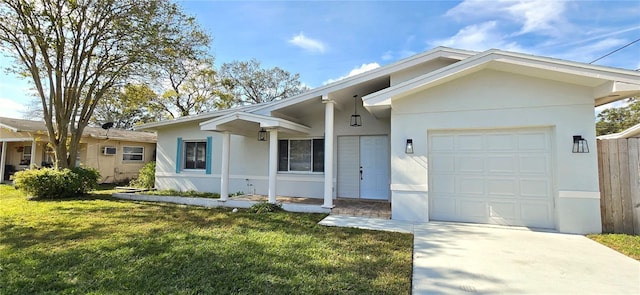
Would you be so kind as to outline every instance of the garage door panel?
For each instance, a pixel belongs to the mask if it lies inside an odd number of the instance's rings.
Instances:
[[[512,174],[517,172],[516,157],[514,156],[489,156],[486,158],[487,166],[487,172],[490,174],[503,174],[508,173]]]
[[[453,151],[454,149],[454,136],[452,135],[445,135],[441,136],[433,136],[431,139],[430,146],[431,150],[436,151]]]
[[[527,179],[520,179],[520,195],[524,197],[533,198],[539,198],[546,199],[549,197],[550,189],[550,184],[548,179],[536,179],[529,178]]]
[[[520,134],[517,136],[518,140],[518,149],[521,150],[536,151],[536,150],[540,151],[544,151],[548,150],[549,146],[548,141],[548,135],[544,132],[538,132],[534,133],[530,133]]]
[[[509,134],[488,134],[486,142],[487,151],[508,151],[516,149],[516,139],[513,135]]]
[[[444,154],[437,158],[434,158],[429,161],[431,169],[435,172],[454,172],[455,170],[455,159],[453,155],[448,155]]]
[[[480,200],[462,198],[459,198],[458,204],[459,212],[457,212],[459,217],[465,217],[474,219],[479,220],[486,219],[488,214],[485,201]]]
[[[459,151],[479,151],[483,150],[483,137],[480,135],[457,135],[455,142],[455,149]]]
[[[538,128],[524,128],[508,130],[467,131],[429,131],[429,167],[430,209],[431,219],[438,220],[472,222],[553,228],[553,208],[550,129]]]
[[[448,193],[452,194],[455,193],[455,176],[453,175],[434,175],[433,177],[433,181],[434,183],[438,183],[439,184],[430,190],[430,191],[434,193]]]
[[[548,203],[544,202],[537,203],[529,202],[525,202],[520,205],[521,216],[521,220],[525,223],[535,227],[549,228],[553,227],[552,221],[552,216],[550,216],[551,209]]]
[[[459,176],[455,178],[455,182],[456,186],[455,193],[465,194],[484,195],[485,193],[485,182],[483,178],[473,177],[465,177]]]
[[[456,158],[456,162],[455,169],[456,172],[471,173],[481,173],[485,170],[484,165],[484,158],[479,156],[462,156]]]
[[[548,175],[550,168],[548,165],[549,159],[549,155],[527,155],[519,157],[519,168],[520,166],[519,172],[522,173],[542,175]]]
[[[445,198],[435,197],[432,198],[431,207],[435,213],[434,217],[438,219],[444,220],[448,216],[457,216],[455,209],[456,209],[456,200],[453,198]]]
[[[512,221],[512,222],[517,220],[518,212],[518,205],[514,202],[489,202],[489,206],[490,218],[503,221]],[[505,223],[500,223],[503,224]]]
[[[513,198],[517,196],[518,192],[517,185],[518,187],[518,182],[514,176],[510,178],[495,178],[486,180],[487,186],[487,194],[490,196],[500,196]]]

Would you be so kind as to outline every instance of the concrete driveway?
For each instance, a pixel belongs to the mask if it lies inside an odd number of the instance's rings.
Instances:
[[[413,294],[459,294],[464,293],[489,294],[640,294],[640,262],[632,259],[582,236],[536,231],[523,228],[436,222],[414,225],[414,249]]]
[[[583,236],[530,230],[526,228],[439,222],[414,224],[400,221],[371,218],[330,215],[319,223],[328,226],[354,227],[367,229],[414,233],[413,294],[640,294],[640,262],[623,255]]]

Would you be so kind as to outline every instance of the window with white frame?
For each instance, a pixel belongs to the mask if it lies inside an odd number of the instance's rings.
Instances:
[[[279,149],[278,147],[279,156],[278,171],[285,172],[324,172],[324,139],[289,139],[287,140],[279,140]]]
[[[184,151],[183,155],[184,163],[183,169],[195,169],[206,170],[206,159],[207,141],[184,141]]]
[[[122,153],[123,161],[143,161],[144,157],[144,147],[136,146],[123,146]]]

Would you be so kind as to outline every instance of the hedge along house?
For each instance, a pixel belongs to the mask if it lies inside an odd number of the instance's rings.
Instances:
[[[155,147],[156,137],[155,133],[113,129],[105,130],[101,128],[86,127],[81,140],[76,165],[95,168],[101,173],[101,183],[118,183],[137,177],[139,169],[146,163],[153,160],[155,156]],[[3,180],[8,181],[14,172],[32,167],[40,167],[52,165],[54,161],[54,151],[48,144],[49,140],[45,123],[41,121],[26,120],[0,117],[0,142],[2,146],[0,156],[0,175],[3,175]]]
[[[161,189],[194,190],[220,192],[222,200],[226,200],[230,191],[268,195],[270,202],[276,202],[276,195],[322,198],[324,207],[331,208],[335,198],[351,198],[385,200],[391,203],[393,219],[423,222],[433,220],[513,225],[553,229],[563,232],[588,233],[601,231],[594,111],[595,106],[640,94],[640,73],[632,71],[495,50],[476,52],[440,47],[374,70],[329,84],[285,100],[185,117],[141,126],[158,132],[158,150],[156,186]]]

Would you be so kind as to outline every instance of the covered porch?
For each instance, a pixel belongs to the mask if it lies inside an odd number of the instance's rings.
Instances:
[[[268,191],[266,198],[268,202],[274,203],[278,201],[276,197],[277,193],[279,165],[279,139],[284,138],[309,137],[312,128],[308,126],[286,119],[269,115],[241,112],[236,112],[201,123],[199,128],[203,131],[212,131],[222,134],[222,145],[220,159],[220,201],[225,202],[229,197],[230,166],[237,163],[230,163],[231,139],[232,134],[256,139],[258,141],[268,141]],[[334,207],[334,194],[335,190],[334,181],[334,165],[335,161],[334,152],[334,101],[323,95],[322,100],[325,109],[323,145],[319,140],[322,148],[323,158],[317,157],[318,161],[310,164],[320,167],[316,172],[315,168],[310,171],[317,176],[322,176],[323,182],[323,198],[314,200],[317,202],[322,201],[321,208],[330,209]]]

